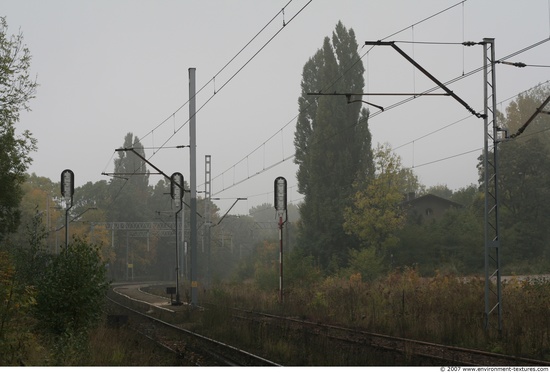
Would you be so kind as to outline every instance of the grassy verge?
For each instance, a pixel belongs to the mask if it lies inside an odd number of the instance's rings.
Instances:
[[[263,290],[251,283],[219,283],[205,291],[201,289],[199,302],[220,304],[193,314],[192,329],[287,365],[333,366],[342,365],[415,365],[402,356],[402,361],[395,361],[395,356],[377,351],[353,351],[349,349],[339,351],[327,340],[315,338],[303,331],[265,323],[241,324],[234,320],[226,307],[236,307],[296,317],[309,320],[343,325],[391,335],[550,361],[550,283],[513,279],[503,284],[503,335],[492,331],[486,332],[483,327],[484,297],[484,280],[480,278],[465,279],[441,274],[431,278],[423,278],[414,270],[393,273],[376,281],[364,282],[357,274],[347,278],[330,277],[306,286],[293,286],[289,283],[285,289],[285,300],[283,304],[278,303],[278,289]],[[91,343],[93,353],[86,365],[130,366],[179,365],[174,360],[155,352],[155,347],[124,329],[112,330],[103,327],[96,330]]]
[[[403,272],[395,272],[382,279],[372,282],[363,282],[359,276],[353,276],[349,279],[328,278],[319,283],[304,287],[287,287],[283,306],[278,303],[277,290],[262,291],[252,285],[236,284],[221,284],[205,293],[203,301],[243,308],[283,314],[321,322],[334,323],[380,333],[432,342],[485,350],[543,360],[550,360],[550,282],[512,280],[503,284],[503,331],[502,336],[492,330],[488,332],[483,329],[484,297],[484,280],[477,278],[466,281],[462,278],[439,275],[429,279],[420,277],[416,271],[410,270]],[[222,322],[223,328],[228,329],[227,324]]]
[[[94,330],[91,335],[89,349],[89,354],[83,357],[80,365],[87,366],[177,366],[182,364],[182,361],[172,354],[165,351],[156,344],[140,335],[136,332],[124,327],[118,328],[112,328],[102,325]]]

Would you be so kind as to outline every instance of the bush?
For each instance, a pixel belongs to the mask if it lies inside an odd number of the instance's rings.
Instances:
[[[30,348],[34,343],[31,331],[33,324],[33,320],[29,316],[29,311],[34,303],[34,291],[31,287],[22,285],[16,281],[16,271],[8,255],[5,251],[0,251],[0,303],[3,307],[0,307],[0,364],[1,366],[26,364]]]
[[[40,330],[53,339],[54,352],[58,363],[67,363],[74,359],[85,347],[89,331],[96,326],[101,317],[102,307],[109,284],[106,279],[106,269],[100,258],[99,247],[95,245],[91,245],[77,237],[72,243],[57,256],[54,256],[45,269],[43,277],[38,285],[37,303],[35,309],[36,318],[39,322]]]

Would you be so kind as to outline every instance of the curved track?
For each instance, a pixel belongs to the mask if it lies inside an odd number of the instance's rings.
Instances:
[[[184,359],[189,365],[208,366],[279,366],[278,364],[248,352],[167,322],[153,316],[157,312],[174,313],[188,307],[187,305],[172,305],[169,298],[158,296],[140,291],[142,285],[136,284],[127,284],[121,286],[113,287],[113,292],[121,298],[120,300],[128,304],[115,300],[113,296],[108,296],[108,300],[121,312],[127,313],[130,326],[143,335]],[[136,304],[147,311],[143,312],[136,310]]]

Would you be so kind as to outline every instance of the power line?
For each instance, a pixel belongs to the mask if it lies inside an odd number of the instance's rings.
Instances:
[[[282,132],[287,126],[295,121],[299,114],[297,114],[281,128],[257,147],[246,155],[240,160],[212,179],[213,181],[221,177],[230,170],[234,170],[238,165],[248,159],[248,157],[252,155],[278,134]],[[385,40],[410,28],[420,24],[461,4],[465,3],[467,0],[463,0],[455,4],[429,16],[409,26],[389,35],[381,40]],[[349,65],[344,67],[344,70],[340,76],[336,78],[333,82],[324,87],[320,92],[326,92],[347,74],[352,69],[357,65],[368,52],[368,51],[356,60],[349,63]],[[283,159],[275,164],[276,165],[280,164],[289,159],[294,158],[295,154],[292,155]],[[239,184],[263,172],[268,170],[264,168],[262,171],[252,176],[248,176],[245,180],[240,181]],[[229,188],[223,188],[219,193]],[[271,165],[268,169],[272,168],[275,165]],[[230,187],[237,185],[235,184]]]
[[[424,22],[441,14],[459,5],[463,4],[468,0],[464,0],[457,3],[449,7],[431,15],[421,20],[394,33],[380,40],[385,40],[390,38],[412,27],[414,27]]]
[[[284,9],[294,0],[289,0],[287,4],[278,12],[273,17],[270,21],[257,32],[236,54],[207,82],[196,92],[195,96],[197,95],[211,83],[215,81],[216,77],[220,74],[242,53],[263,31],[282,13],[284,14]],[[153,134],[155,130],[156,130],[169,120],[172,118],[175,118],[175,114],[188,104],[191,99],[190,98],[180,106],[170,115],[166,119],[162,121],[144,136],[139,139],[142,140],[148,136]],[[217,93],[214,88],[214,94]]]
[[[342,132],[349,130],[354,127],[361,124],[362,122],[382,113],[400,106],[413,100],[421,96],[413,96],[398,102],[385,108],[385,111],[380,110],[369,116],[358,121],[352,125],[346,127],[325,138],[317,140],[317,144],[326,141]],[[227,187],[222,188],[218,193],[225,191],[267,171],[272,168],[290,159],[294,158],[295,154],[292,155],[285,158],[247,177]],[[550,40],[550,37],[549,37],[519,50],[501,58],[499,61],[503,61],[536,47]],[[445,85],[449,85],[484,70],[484,66],[482,66],[469,72],[461,75],[444,83]],[[222,177],[227,172],[233,169],[245,159],[270,140],[266,140],[263,144],[231,167],[214,178]],[[424,164],[416,167],[418,167],[467,154],[477,150],[472,150],[460,154]],[[437,90],[440,86],[436,86],[420,93],[426,95],[427,94]],[[299,114],[298,113],[291,121],[297,118]],[[289,121],[283,128],[289,125]],[[465,117],[458,122],[465,120]],[[274,134],[270,139],[274,137]]]
[[[280,32],[302,12],[313,0],[309,0],[288,22],[283,23],[283,26],[265,43],[262,46],[256,53],[245,62],[245,64],[238,69],[222,86],[207,99],[205,103],[196,110],[195,115],[199,113],[214,97],[220,91],[228,84],[254,59]],[[167,140],[159,147],[162,148],[191,120],[187,119],[173,134],[169,136]]]
[[[550,38],[545,38],[545,39],[530,45],[524,48],[499,59],[498,61],[502,61],[506,60],[531,49],[539,46],[544,43],[549,41]],[[449,85],[484,70],[485,66],[480,67],[460,76],[459,76],[444,83],[445,85]],[[419,97],[410,97],[396,103],[385,108],[386,111],[402,105]],[[423,92],[424,94],[433,92],[439,88],[438,85]],[[380,114],[383,111],[378,111],[369,116],[373,117]]]
[[[413,143],[417,141],[430,136],[434,134],[466,120],[470,118],[474,115],[471,114],[463,118],[451,123],[437,129],[421,136],[414,139],[397,147],[393,148],[393,150],[396,150]]]
[[[482,148],[478,148],[450,156],[441,158],[411,167],[412,168],[416,168],[425,166],[443,161],[458,157],[472,153],[477,151],[481,151],[484,149]],[[529,137],[537,135],[544,132],[550,131],[550,128],[546,128],[535,132],[526,134],[521,137],[516,137],[508,139],[507,141],[516,141]]]
[[[412,166],[412,169],[421,167],[444,161],[461,156],[465,155],[482,150],[482,148],[477,148],[468,151],[457,154],[450,156],[438,159],[421,164]]]
[[[423,139],[441,131],[464,121],[472,117],[472,115],[468,115],[468,116],[441,127],[435,130],[418,137],[392,149],[395,150],[399,149],[407,145],[409,145],[419,140]],[[539,87],[550,82],[550,81],[546,81],[528,89],[509,97],[506,99],[500,101],[497,105],[500,105],[505,102],[515,98],[531,90]]]
[[[201,107],[196,110],[195,115],[207,104],[211,101],[215,94],[225,87],[228,83],[234,79],[236,75],[240,73],[246,65],[252,61],[276,36],[306,8],[313,0],[309,0],[288,22],[283,21],[283,25],[253,56],[216,91],[214,93]],[[195,95],[195,96],[203,90],[210,82],[214,81],[216,76],[220,74],[257,36],[270,24],[282,12],[284,16],[284,9],[293,1],[291,0],[254,36],[227,64],[225,64],[214,77],[201,88],[199,90]],[[191,97],[173,113],[142,138],[140,140],[153,133],[157,129],[173,117],[175,118],[175,114],[191,101]],[[165,145],[188,123],[190,119],[188,119],[176,130],[174,127],[174,133],[159,147],[157,149],[165,148]],[[128,181],[127,179],[113,200],[114,202]],[[148,159],[152,158],[155,154],[154,152]],[[138,166],[135,171],[139,170]]]

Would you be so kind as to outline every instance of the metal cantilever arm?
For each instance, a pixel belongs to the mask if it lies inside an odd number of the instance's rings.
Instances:
[[[154,165],[141,155],[132,148],[118,148],[120,149],[115,149],[115,151],[130,151],[132,152],[141,159],[153,168],[160,174],[164,176],[166,179],[171,180],[171,177],[166,174],[161,170]],[[184,189],[184,186],[180,185],[175,181],[173,181],[178,187],[185,191],[189,192],[190,191]]]
[[[346,94],[347,102],[348,104],[358,102],[362,102],[377,108],[381,110],[382,111],[384,111],[384,109],[383,107],[363,100],[351,100],[351,94]]]
[[[515,134],[511,135],[510,138],[514,138],[522,134],[529,124],[534,120],[536,116],[540,113],[550,114],[550,112],[546,111],[543,110],[546,105],[550,102],[550,97],[549,95],[543,103],[542,103],[540,107],[536,109],[535,113],[533,113],[531,117],[527,120],[525,124],[520,127]]]
[[[385,42],[378,40],[380,41],[366,41],[364,45],[371,45],[390,46],[406,59],[431,80],[435,83],[449,95],[451,96],[478,118],[482,118],[484,115],[477,112],[473,109],[463,100],[436,78],[414,60],[395,44],[396,43],[391,41]]]

